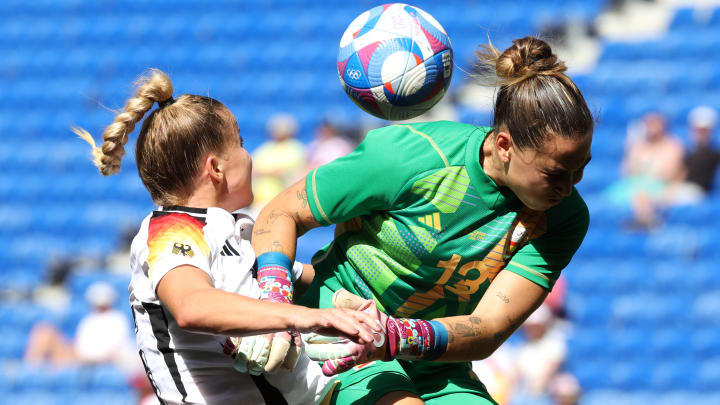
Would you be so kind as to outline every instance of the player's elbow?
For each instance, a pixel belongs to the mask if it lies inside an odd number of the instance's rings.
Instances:
[[[192,308],[187,305],[183,305],[175,311],[174,315],[177,325],[182,329],[193,330],[197,327],[198,317],[194,312]]]
[[[202,311],[202,305],[198,305],[190,296],[181,301],[174,309],[173,315],[178,326],[182,329],[193,331],[204,331],[207,329],[208,315]]]
[[[498,323],[497,325],[491,325],[488,329],[483,344],[476,345],[473,357],[474,360],[483,360],[491,356],[507,339],[512,334],[512,330],[509,330]]]

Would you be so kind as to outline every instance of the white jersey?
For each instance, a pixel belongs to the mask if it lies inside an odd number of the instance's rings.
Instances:
[[[231,214],[220,208],[200,209],[177,207],[161,207],[146,217],[132,243],[131,250],[132,277],[129,289],[135,324],[138,349],[148,376],[160,401],[164,403],[231,404],[311,404],[318,401],[330,378],[324,376],[316,363],[309,360],[303,353],[294,371],[258,376],[237,372],[233,367],[231,358],[223,353],[224,336],[192,332],[179,328],[173,316],[159,300],[155,293],[158,282],[171,270],[181,265],[191,265],[207,273],[215,288],[259,299],[260,293],[254,274],[257,270],[255,254],[250,243],[253,220],[242,214]],[[293,271],[297,280],[302,272],[302,264],[295,263]]]

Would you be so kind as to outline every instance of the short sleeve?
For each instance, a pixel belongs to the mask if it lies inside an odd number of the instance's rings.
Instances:
[[[589,215],[588,208],[575,190],[574,193],[557,206],[552,208],[546,212],[546,231],[520,248],[507,265],[506,269],[518,274],[551,291],[562,270],[566,267],[581,244],[589,226]]]
[[[204,223],[184,213],[157,213],[150,219],[148,231],[148,277],[152,284],[153,292],[157,287],[157,285],[164,275],[174,268],[184,265],[194,266],[210,275],[210,249],[204,235]]]
[[[407,182],[415,174],[417,169],[404,151],[402,133],[406,130],[394,126],[371,130],[363,141],[352,153],[309,172],[306,179],[306,190],[310,207],[315,218],[320,224],[325,225],[342,222],[357,216],[394,208],[396,198]]]

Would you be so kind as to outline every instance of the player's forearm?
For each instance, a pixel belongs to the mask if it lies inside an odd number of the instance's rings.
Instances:
[[[269,252],[281,252],[289,258],[294,259],[296,251],[297,238],[310,229],[319,225],[314,219],[309,207],[305,190],[305,180],[302,179],[269,202],[261,211],[256,221],[253,232],[252,244],[257,256]]]
[[[292,329],[294,317],[298,317],[303,307],[294,307],[290,305],[264,301],[227,292],[213,288],[209,288],[195,291],[182,298],[173,312],[179,327],[192,331],[233,336],[244,336]]]
[[[435,319],[444,325],[448,334],[448,344],[444,354],[438,359],[442,361],[463,361],[481,359],[488,357],[505,341],[544,300],[547,295],[547,290],[531,281],[510,271],[501,271],[487,290],[471,315],[450,317]]]
[[[448,343],[445,352],[437,361],[459,361],[480,360],[488,357],[522,324],[522,319],[513,319],[509,317],[505,319],[494,319],[494,317],[484,317],[477,315],[468,315],[435,319],[443,324],[447,330],[448,336]]]

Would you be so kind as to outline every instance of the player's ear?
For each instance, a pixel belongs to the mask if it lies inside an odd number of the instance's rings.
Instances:
[[[512,149],[513,145],[512,138],[507,131],[501,130],[496,135],[494,141],[494,145],[498,153],[500,160],[504,163],[509,163]]]
[[[208,154],[204,161],[203,169],[210,177],[214,182],[219,182],[223,181],[224,173],[223,165],[219,158],[213,154]]]

